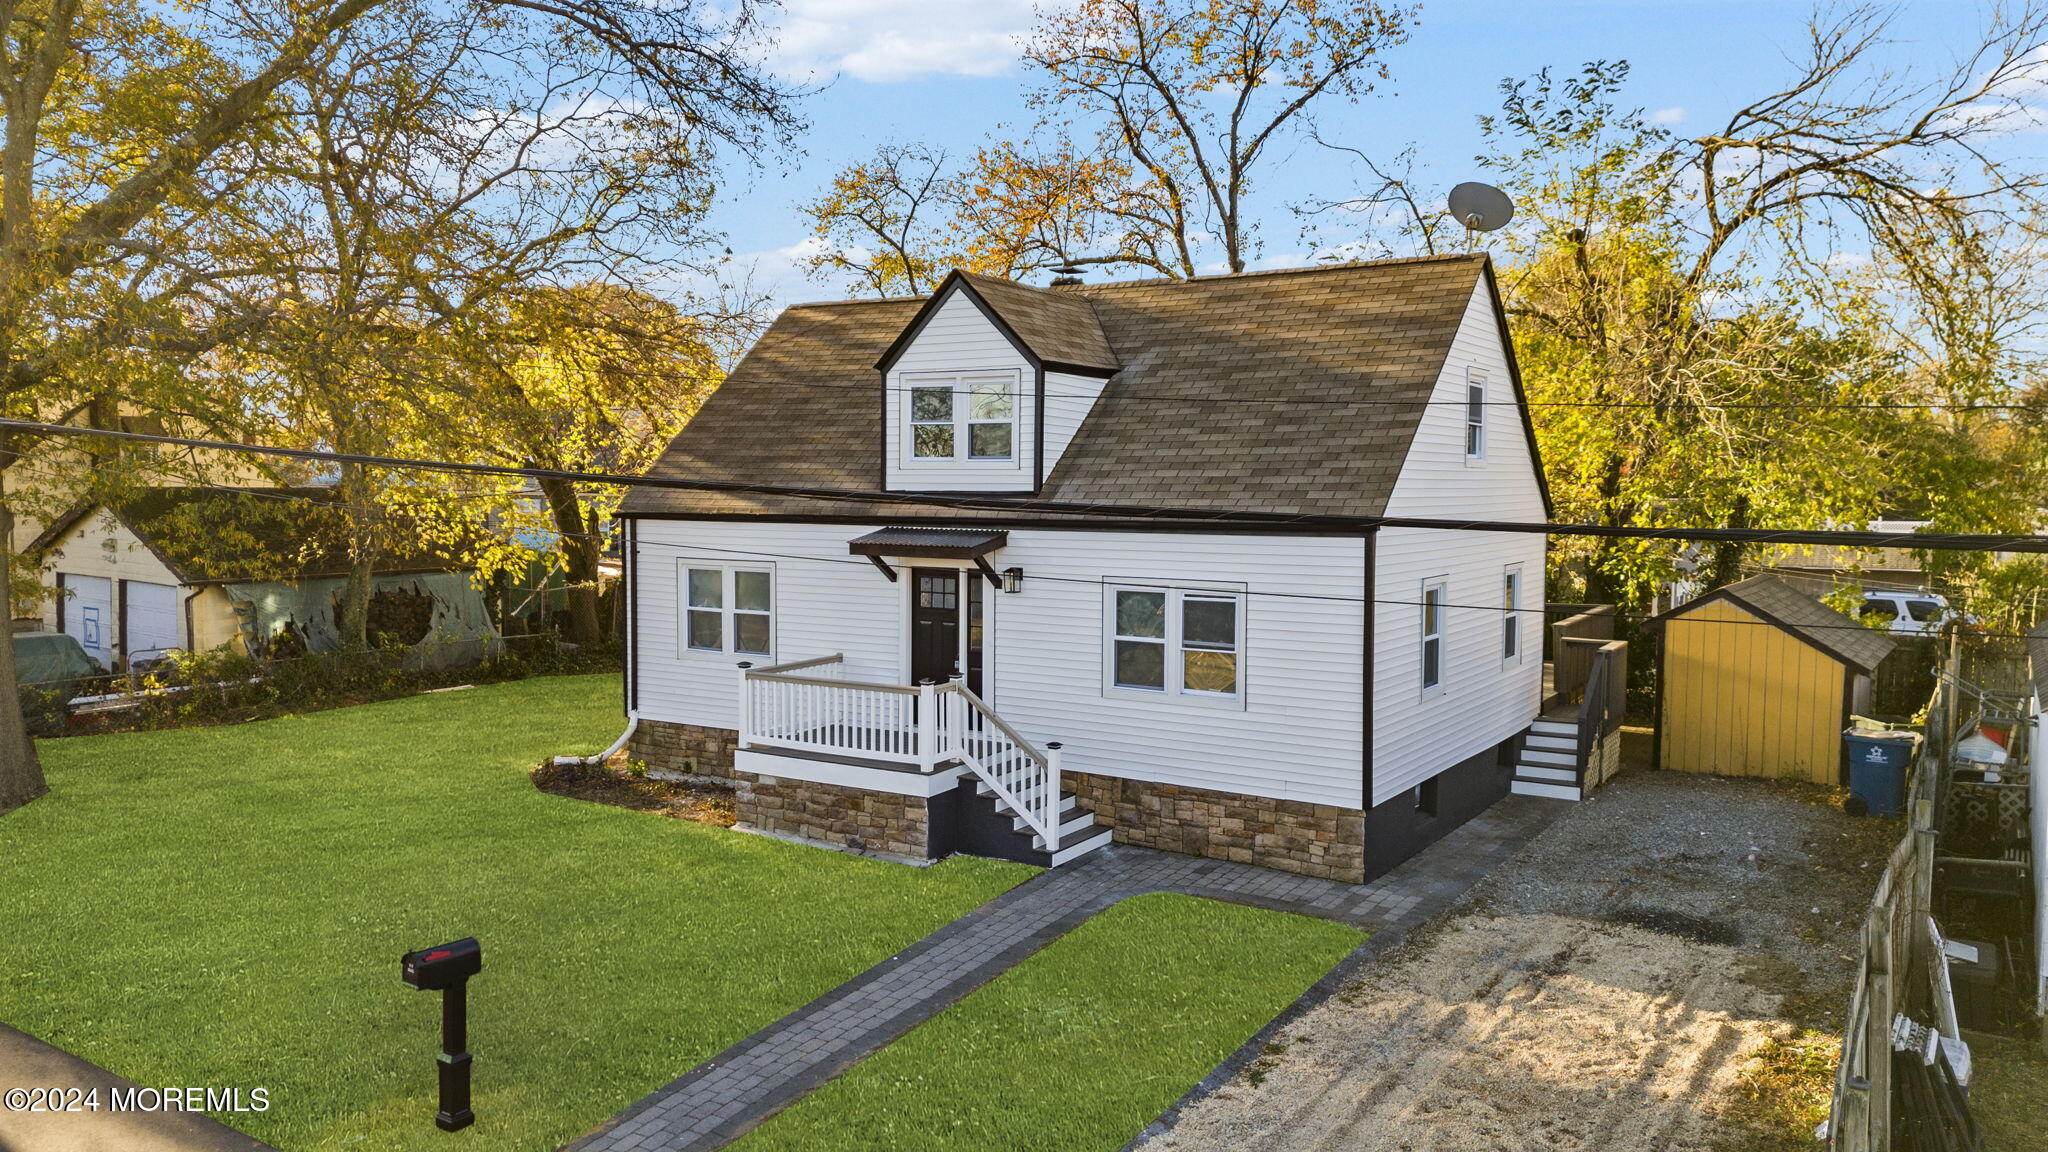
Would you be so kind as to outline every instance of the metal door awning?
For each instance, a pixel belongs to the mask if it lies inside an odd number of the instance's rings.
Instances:
[[[889,527],[849,540],[849,554],[867,557],[893,582],[898,576],[884,557],[963,560],[971,561],[992,585],[1000,586],[1001,578],[985,557],[1007,545],[1007,531],[952,528]]]

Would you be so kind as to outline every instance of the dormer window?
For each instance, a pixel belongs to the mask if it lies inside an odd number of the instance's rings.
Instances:
[[[1009,372],[942,376],[920,374],[905,379],[909,402],[907,406],[912,459],[922,462],[981,461],[1009,461],[1015,457],[1018,374]]]

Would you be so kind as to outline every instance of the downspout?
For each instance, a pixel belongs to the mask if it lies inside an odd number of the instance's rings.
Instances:
[[[629,715],[628,725],[615,742],[600,753],[586,756],[557,756],[552,758],[550,762],[553,767],[593,767],[600,766],[627,746],[636,731],[639,719],[636,715]]]
[[[205,590],[205,586],[200,586],[183,599],[183,612],[185,631],[185,650],[189,653],[197,653],[194,603]]]

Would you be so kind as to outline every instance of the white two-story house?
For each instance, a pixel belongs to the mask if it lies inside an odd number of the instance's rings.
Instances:
[[[930,297],[789,307],[665,453],[653,477],[805,489],[808,495],[637,488],[624,504],[631,644],[625,686],[635,755],[651,767],[735,778],[743,828],[923,859],[963,851],[1059,865],[1113,840],[1358,882],[1381,873],[1510,791],[1517,747],[1542,706],[1543,535],[1391,526],[1387,518],[1543,523],[1548,504],[1491,268],[1483,257],[1443,257],[1176,280],[1036,287],[955,272]],[[941,508],[888,495],[966,497]],[[1242,522],[1203,521],[1215,512],[1264,514]]]

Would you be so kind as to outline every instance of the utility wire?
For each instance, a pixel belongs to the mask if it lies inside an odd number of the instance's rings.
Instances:
[[[1444,601],[1431,605],[1424,601],[1325,593],[1290,592],[1248,587],[1241,590],[1212,589],[1219,595],[1380,606],[1452,609],[1488,612],[1504,615],[1539,615],[1529,607],[1509,607],[1504,604],[1471,604]],[[683,553],[709,553],[759,559],[776,559],[853,565],[870,569],[872,562],[864,558],[844,557],[717,547],[703,544],[638,541],[636,547],[664,548]],[[1199,580],[1182,585],[1138,579],[1120,580],[1098,577],[1051,574],[1032,569],[1024,578],[1028,581],[1043,581],[1142,591],[1149,587],[1186,587],[1192,591],[1202,591]],[[1836,631],[1890,634],[1859,623],[1799,625],[1801,631]],[[1972,630],[1968,635],[1974,638],[2031,639],[2031,634]],[[1617,608],[1613,618],[1642,624],[1659,619],[1659,615],[1623,612]],[[1778,628],[1776,623],[1762,620],[1717,620],[1712,623]],[[970,571],[964,574],[979,579],[982,574]],[[1555,611],[1546,607],[1541,614],[1548,615]]]
[[[196,438],[86,428],[0,418],[0,428],[36,434],[161,444],[319,462],[471,475],[516,476],[628,487],[782,497],[875,506],[1040,515],[1082,524],[1106,518],[1165,522],[1184,529],[1202,525],[1239,525],[1291,529],[1303,534],[1360,534],[1386,528],[1762,544],[1831,545],[1853,548],[1899,547],[1939,551],[1979,551],[2048,554],[2048,536],[1864,531],[1643,527],[1639,526],[1279,512],[1065,501],[1025,498],[807,487],[496,465],[245,444]]]

